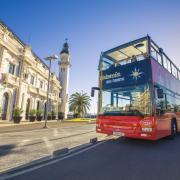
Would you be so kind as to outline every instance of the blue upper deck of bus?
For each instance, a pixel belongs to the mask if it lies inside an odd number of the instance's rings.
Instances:
[[[152,58],[155,60],[170,73],[177,79],[180,80],[180,71],[177,67],[164,52],[163,49],[158,46],[151,38],[149,35],[146,36],[138,39],[121,45],[117,47],[111,49],[102,53],[101,56],[99,66],[99,70],[106,70],[112,66],[113,65],[123,65],[134,62],[135,61],[140,61],[145,59]]]

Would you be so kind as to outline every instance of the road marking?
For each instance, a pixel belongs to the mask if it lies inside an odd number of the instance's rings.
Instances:
[[[50,154],[52,154],[54,150],[54,147],[52,143],[51,144],[47,137],[44,137],[42,138],[46,146],[48,151],[49,151]]]
[[[80,154],[84,152],[94,148],[100,145],[101,145],[107,141],[100,141],[102,142],[98,142],[98,143],[86,148],[73,153],[59,159],[53,160],[47,163],[41,164],[43,165],[38,165],[34,167],[18,172],[17,172],[13,174],[7,175],[1,178],[1,180],[4,180],[12,178],[26,173],[39,169],[46,166],[51,165],[58,162],[62,161],[69,158]]]

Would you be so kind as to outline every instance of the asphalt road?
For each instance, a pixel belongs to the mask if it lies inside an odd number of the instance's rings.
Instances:
[[[35,180],[39,179],[48,180],[111,180],[115,179],[122,180],[180,180],[180,135],[178,135],[175,140],[171,140],[163,139],[155,142],[151,141],[137,140],[122,138],[109,140],[102,144],[91,149],[63,160],[61,160],[53,164],[45,166],[27,173],[11,178],[11,180]]]

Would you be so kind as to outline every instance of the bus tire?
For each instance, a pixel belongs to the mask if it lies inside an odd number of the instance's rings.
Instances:
[[[174,139],[177,133],[177,124],[176,120],[172,120],[171,123],[171,136],[170,134],[169,139]]]

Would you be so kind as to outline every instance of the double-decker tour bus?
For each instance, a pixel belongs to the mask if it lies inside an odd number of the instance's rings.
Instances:
[[[146,139],[153,140],[168,136],[173,138],[180,129],[180,71],[177,67],[168,57],[158,45],[147,35],[147,36],[127,43],[106,51],[101,54],[99,65],[99,87],[93,87],[92,89],[91,96],[94,96],[94,90],[99,90],[98,99],[98,113],[96,123],[96,132],[111,135],[125,136],[125,137]]]

